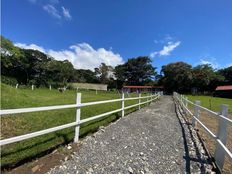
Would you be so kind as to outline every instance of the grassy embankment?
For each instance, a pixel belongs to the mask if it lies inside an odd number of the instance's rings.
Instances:
[[[221,104],[227,104],[229,107],[229,118],[232,119],[232,99],[223,98],[207,96],[190,96],[189,94],[188,99],[192,101],[198,100],[201,101],[201,105],[204,107],[205,107],[216,112],[219,112],[221,108]],[[200,118],[201,121],[216,135],[217,135],[218,126],[219,120],[218,118],[213,116],[213,115],[208,113],[204,111],[201,111]],[[205,131],[202,127],[198,126],[197,128],[199,128],[199,132],[201,136],[206,143],[206,145],[209,150],[209,151],[213,157],[213,155],[215,150],[215,142]],[[226,157],[225,163],[223,168],[223,172],[224,174],[228,174],[231,173],[232,166],[232,162],[227,158]],[[228,126],[228,137],[227,146],[231,152],[232,150],[232,126]],[[191,105],[188,106],[192,109]]]
[[[1,163],[2,169],[10,167],[35,158],[51,151],[63,144],[66,144],[73,141],[74,133],[74,128],[70,128],[41,136],[15,143],[1,147]],[[40,112],[17,114],[2,117],[1,122],[1,139],[9,138],[9,137],[21,135],[68,123],[75,121],[75,117],[76,109],[64,109],[62,110],[46,111]],[[51,105],[74,104],[76,101],[76,90],[68,90],[63,93],[61,93],[56,90],[40,89],[36,89],[33,91],[30,89],[16,89],[12,87],[1,83],[1,109],[7,109],[31,107],[47,106]],[[104,104],[85,107],[81,109],[81,119],[87,118],[98,114],[121,108],[121,102]],[[120,117],[121,113],[117,113],[106,117],[86,123],[86,124],[81,125],[80,136],[82,138],[88,134],[97,130],[99,126],[106,125]],[[99,101],[103,100],[116,99],[121,97],[118,93],[98,91],[98,95],[93,91],[80,91],[82,94],[82,102]],[[126,106],[134,104],[138,102],[138,100],[131,101],[125,101]],[[126,114],[137,109],[137,107],[126,111]],[[144,98],[141,102],[145,101]]]

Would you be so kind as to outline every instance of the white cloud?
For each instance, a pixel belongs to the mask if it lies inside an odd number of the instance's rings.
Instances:
[[[220,66],[217,62],[215,58],[203,58],[201,59],[200,60],[200,64],[210,64],[214,69],[218,69]]]
[[[63,15],[66,19],[71,20],[72,17],[71,16],[69,10],[62,6],[62,9]]]
[[[156,44],[164,44],[168,42],[176,40],[175,38],[168,34],[167,34],[163,37],[165,38],[159,39],[155,39],[154,42]]]
[[[44,48],[39,46],[35,44],[29,44],[29,45],[21,43],[15,43],[14,45],[21,48],[25,49],[29,49],[38,50],[44,53],[45,53],[45,49]]]
[[[90,45],[87,43],[83,43],[70,46],[69,49],[57,51],[53,50],[47,50],[42,47],[38,46],[39,45],[31,44],[30,45],[19,43],[17,43],[14,45],[25,49],[36,49],[48,54],[53,57],[57,60],[68,60],[73,64],[75,68],[80,69],[88,69],[95,70],[93,69],[97,67],[102,63],[104,63],[108,65],[115,66],[123,63],[123,58],[118,54],[111,51],[113,50],[106,50],[105,48],[101,48],[95,49]]]
[[[159,51],[152,52],[150,55],[151,58],[152,56],[152,58],[158,55],[159,56],[166,56],[170,55],[171,52],[180,45],[181,42],[180,41],[174,42],[170,41],[166,44],[168,45],[163,46],[163,49]]]
[[[43,9],[47,12],[52,16],[58,19],[61,19],[61,15],[60,15],[58,10],[52,5],[50,4],[46,4],[48,5],[43,6]]]

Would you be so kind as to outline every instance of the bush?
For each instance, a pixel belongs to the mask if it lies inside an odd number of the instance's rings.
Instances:
[[[1,75],[1,83],[3,83],[14,86],[18,83],[16,79],[12,77],[9,77]]]

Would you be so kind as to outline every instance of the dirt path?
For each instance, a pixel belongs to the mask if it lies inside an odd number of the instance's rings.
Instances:
[[[130,173],[185,173],[185,162],[183,158],[184,152],[184,147],[181,128],[175,112],[175,107],[171,97],[163,96],[160,101],[152,103],[150,106],[123,118],[98,132],[94,136],[86,138],[82,143],[82,146],[79,151],[74,154],[72,159],[65,162],[60,166],[54,168],[48,173]]]

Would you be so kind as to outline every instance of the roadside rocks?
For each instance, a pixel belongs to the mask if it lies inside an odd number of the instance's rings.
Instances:
[[[74,152],[72,159],[65,160],[62,165],[51,169],[50,174],[61,174],[65,173],[74,174],[115,174],[148,174],[171,173],[185,173],[185,163],[183,158],[184,154],[184,147],[181,128],[175,113],[175,106],[171,97],[162,97],[161,101],[153,103],[149,106],[122,118],[106,127],[100,127],[98,132],[97,132],[92,136],[87,137],[82,141],[82,145],[78,152]],[[179,158],[178,165],[176,162],[172,162]]]

